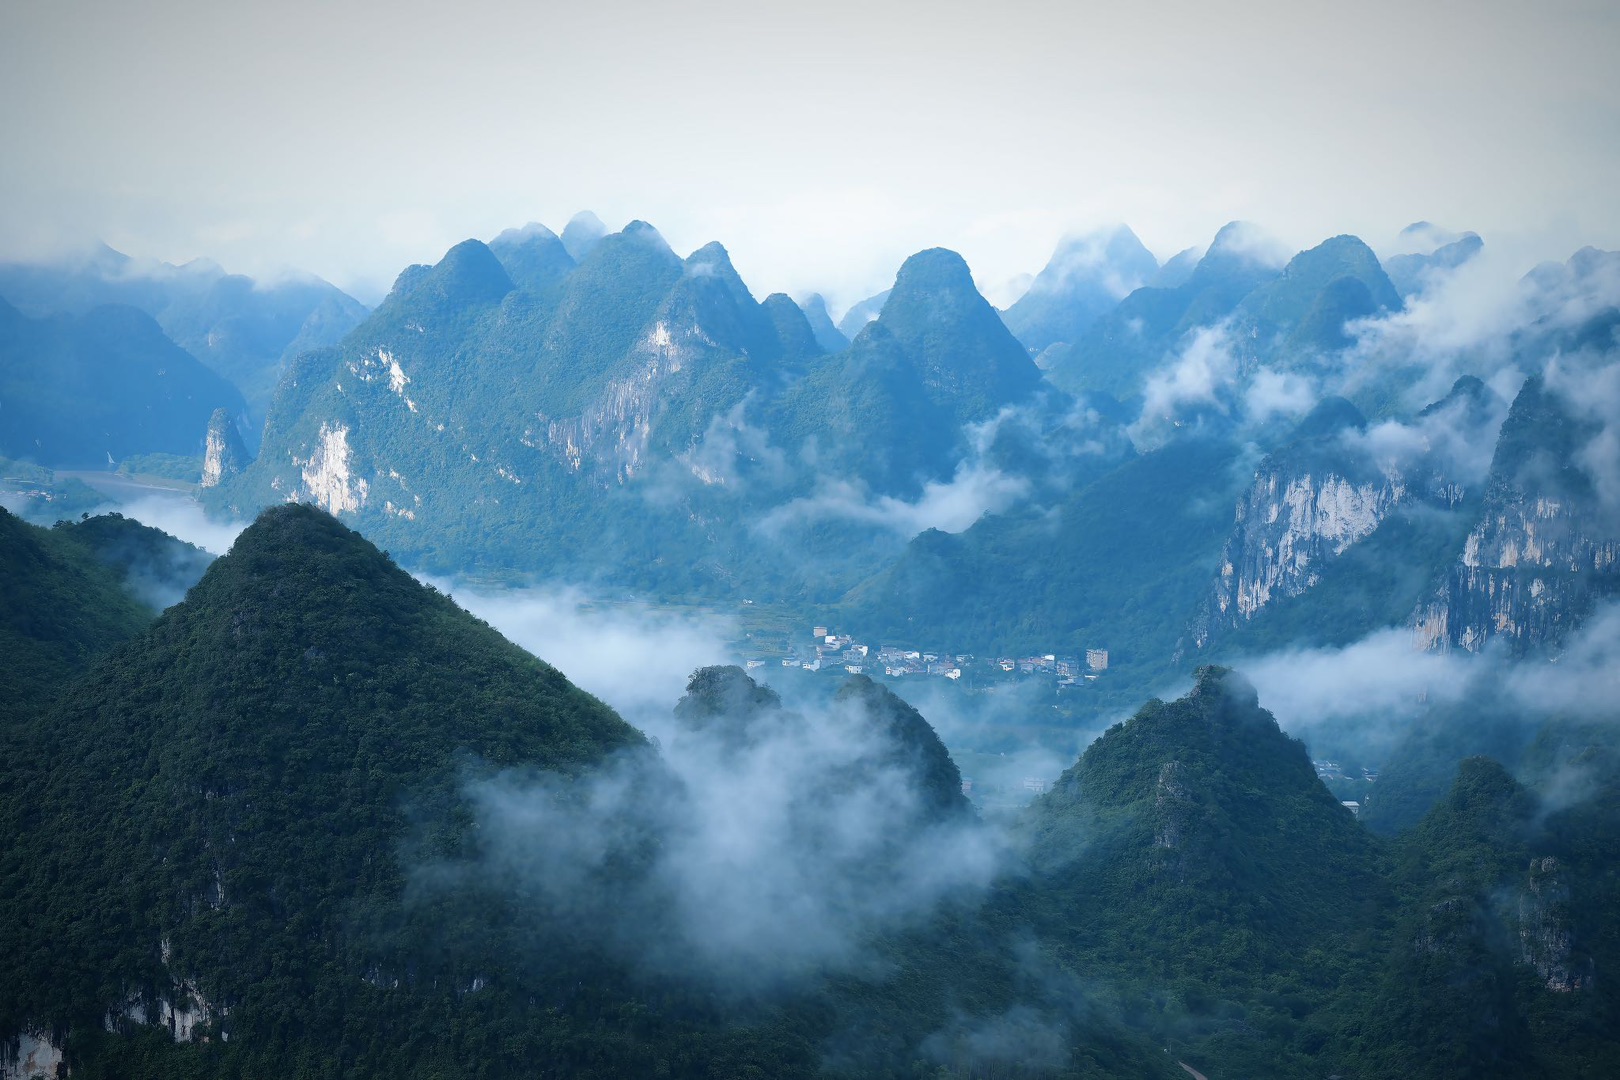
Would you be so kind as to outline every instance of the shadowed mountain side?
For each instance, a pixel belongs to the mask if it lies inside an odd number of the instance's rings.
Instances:
[[[879,317],[860,331],[847,350],[829,358],[771,405],[772,428],[786,447],[813,445],[812,458],[821,472],[862,479],[878,491],[914,493],[924,480],[947,477],[963,453],[962,425],[991,418],[1001,406],[1025,399],[1040,385],[1040,372],[974,285],[966,265],[956,253],[935,248],[912,256],[903,266]]]
[[[199,457],[210,416],[217,407],[239,415],[246,407],[238,390],[169,339],[149,316],[133,307],[110,305],[94,308],[81,316],[59,315],[32,320],[0,299],[0,427],[0,454],[58,468],[103,468],[132,455],[157,453]]]
[[[366,307],[325,281],[304,274],[265,282],[226,272],[205,258],[180,266],[134,260],[102,245],[83,256],[44,264],[0,263],[0,294],[31,316],[84,315],[100,305],[130,305],[152,316],[169,338],[239,390],[246,400],[254,440],[281,367],[299,352],[335,343],[366,316]]]
[[[801,307],[812,329],[816,339],[825,351],[830,353],[840,351],[848,346],[850,340],[833,324],[824,299],[819,293],[812,293],[801,302]]]
[[[1403,302],[1371,249],[1357,237],[1341,234],[1294,256],[1278,277],[1259,286],[1237,307],[1233,337],[1243,358],[1251,364],[1270,361],[1284,367],[1308,366],[1313,358],[1351,344],[1344,327],[1347,321],[1401,310]]]
[[[0,657],[0,728],[9,738],[17,724],[44,708],[91,661],[141,631],[155,614],[124,587],[117,568],[97,556],[95,544],[81,543],[83,525],[44,529],[30,525],[0,508],[0,597]]]
[[[844,602],[857,625],[874,627],[873,635],[927,649],[951,641],[955,648],[982,653],[1105,648],[1125,705],[1166,669],[1181,629],[1197,601],[1198,587],[1214,574],[1239,480],[1231,474],[1238,448],[1222,443],[1190,439],[1128,461],[1107,475],[1061,499],[1050,511],[1035,509],[986,518],[958,535],[930,530],[916,537],[896,564],[851,590]]]
[[[530,223],[521,228],[505,230],[489,244],[490,250],[501,263],[510,279],[519,287],[532,290],[543,289],[563,279],[575,268],[576,263],[559,238],[546,227],[537,223]]]

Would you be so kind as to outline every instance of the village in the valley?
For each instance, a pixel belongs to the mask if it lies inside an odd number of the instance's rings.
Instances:
[[[809,671],[837,670],[845,673],[889,677],[935,677],[959,681],[966,675],[979,675],[993,678],[1014,675],[1052,677],[1059,689],[1095,682],[1107,671],[1109,661],[1107,649],[1087,648],[1082,657],[1048,653],[980,659],[974,655],[940,651],[925,651],[886,645],[874,647],[852,636],[819,624],[812,629],[812,647],[800,650],[790,646],[785,656],[755,656],[745,662],[749,670],[778,666]]]

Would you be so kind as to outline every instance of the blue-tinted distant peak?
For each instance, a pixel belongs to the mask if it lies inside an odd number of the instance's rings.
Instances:
[[[1205,264],[1218,260],[1236,260],[1273,268],[1280,268],[1288,262],[1291,253],[1286,246],[1257,225],[1243,221],[1232,221],[1221,228],[1213,239],[1203,260]]]
[[[839,352],[848,345],[849,340],[832,321],[824,297],[818,293],[813,293],[800,300],[800,306],[806,317],[818,343],[828,352]]]
[[[710,242],[694,252],[684,262],[684,275],[689,278],[712,283],[720,287],[731,296],[733,302],[744,308],[754,305],[753,296],[745,283],[735,269],[724,246],[718,242]]]
[[[540,289],[566,276],[576,264],[559,238],[547,226],[532,222],[520,228],[506,229],[489,246],[515,284],[522,288]]]
[[[966,291],[978,295],[969,267],[960,254],[947,248],[932,248],[914,254],[904,262],[896,277],[895,292],[902,293],[915,289],[944,289]]]
[[[431,288],[442,298],[459,302],[486,303],[497,301],[513,289],[514,284],[499,260],[487,245],[477,239],[468,239],[452,247],[415,288]]]
[[[1183,284],[1189,279],[1204,255],[1204,248],[1193,246],[1180,251],[1164,262],[1157,272],[1146,282],[1147,286],[1162,288],[1174,288]]]
[[[1431,254],[1442,248],[1470,237],[1477,239],[1477,234],[1465,231],[1459,232],[1425,220],[1412,223],[1401,230],[1397,237],[1396,248],[1398,254]]]
[[[591,211],[581,211],[572,217],[565,227],[560,238],[569,255],[577,262],[582,261],[590,252],[607,234],[606,225]]]
[[[625,238],[640,241],[665,251],[671,251],[667,242],[656,228],[647,222],[638,219],[630,222],[622,229],[619,235]]]
[[[516,244],[538,240],[557,240],[557,235],[550,228],[538,222],[530,222],[520,227],[509,228],[500,233],[491,244],[492,247],[503,244]]]
[[[685,261],[689,274],[700,275],[718,273],[735,274],[727,249],[717,241],[712,241],[692,253]]]

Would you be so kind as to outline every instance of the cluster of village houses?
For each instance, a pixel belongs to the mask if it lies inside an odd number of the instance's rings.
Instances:
[[[1335,780],[1356,779],[1338,763],[1330,760],[1313,760],[1312,764],[1318,777],[1325,783]],[[1376,782],[1379,774],[1377,769],[1363,767],[1360,771],[1360,779],[1369,784]],[[1340,800],[1342,805],[1358,816],[1361,808],[1361,802],[1356,800]]]
[[[803,657],[792,653],[779,659],[781,666],[816,671],[839,667],[851,674],[882,674],[888,677],[925,675],[957,680],[977,661],[974,655],[914,650],[885,645],[875,648],[824,626],[814,626],[813,631],[813,654]],[[1104,649],[1087,649],[1083,658],[1049,653],[1019,657],[1001,657],[981,661],[987,668],[1005,673],[1055,676],[1059,686],[1073,686],[1080,682],[1096,680],[1108,667],[1108,652]],[[765,667],[771,662],[765,658],[746,661],[749,669]]]

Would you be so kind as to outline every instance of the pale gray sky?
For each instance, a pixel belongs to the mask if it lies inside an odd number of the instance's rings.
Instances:
[[[372,296],[407,262],[435,260],[451,243],[536,219],[558,229],[577,208],[593,208],[613,228],[636,216],[652,221],[682,253],[719,238],[755,292],[825,290],[841,305],[886,285],[905,254],[936,243],[960,250],[989,288],[1041,266],[1062,231],[1124,220],[1162,257],[1207,239],[1226,219],[1254,219],[1297,249],[1347,230],[1378,244],[1422,217],[1557,258],[1583,243],[1620,248],[1620,4],[1604,2],[1289,3],[888,0],[783,4],[729,0],[427,3],[7,0],[0,11],[0,256],[24,256],[97,236],[133,254],[177,261],[204,254],[251,274],[299,266]]]

